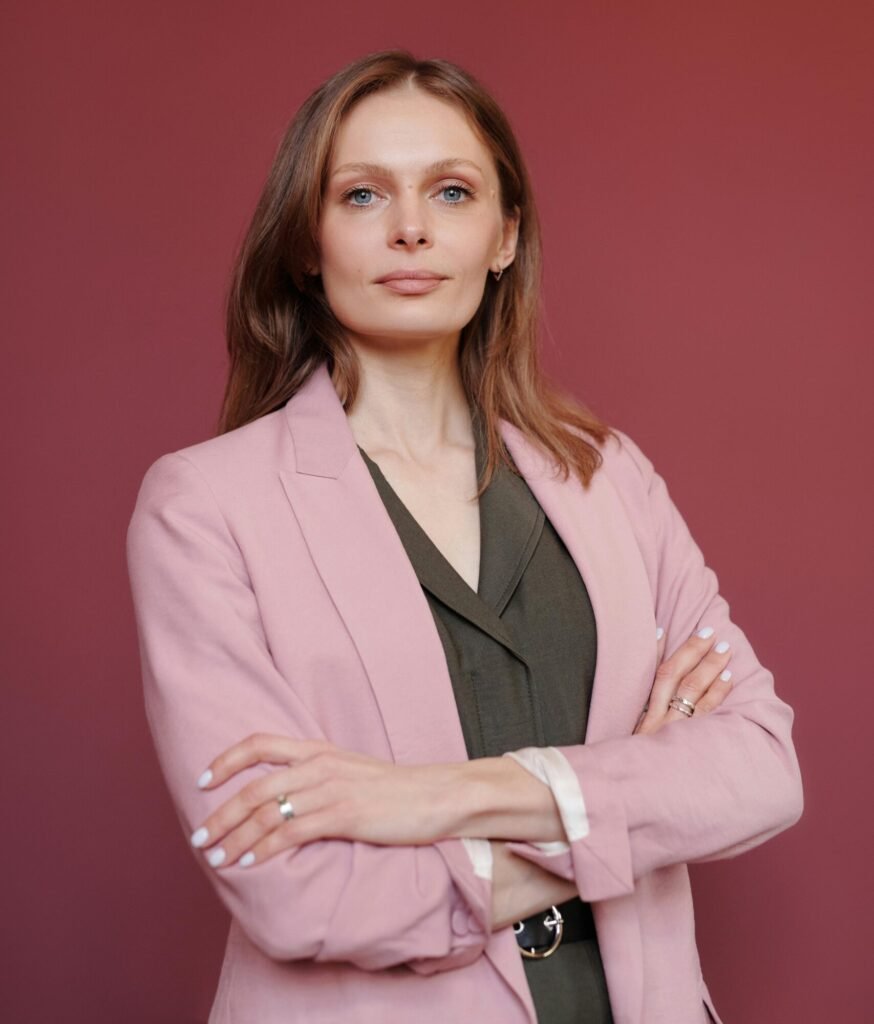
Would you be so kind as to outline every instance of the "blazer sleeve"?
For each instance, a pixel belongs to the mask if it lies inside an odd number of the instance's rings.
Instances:
[[[324,738],[324,731],[272,660],[243,556],[200,469],[184,454],[176,452],[161,456],[145,473],[127,531],[126,554],[139,643],[146,712],[161,767],[186,836],[214,809],[269,766],[251,767],[214,791],[199,791],[195,781],[213,757],[251,733],[268,732],[303,738]],[[194,854],[226,907],[261,951],[277,960],[348,961],[364,969],[380,969],[402,964],[424,974],[463,966],[480,956],[491,929],[491,886],[487,871],[477,869],[462,840],[451,839],[424,846],[394,847],[331,839],[308,843],[249,868],[210,868],[201,851]]]
[[[791,736],[793,710],[775,695],[773,675],[759,662],[743,631],[731,620],[727,601],[719,594],[718,583],[652,463],[626,434],[617,432],[637,471],[632,495],[624,495],[630,516],[642,518],[635,526],[648,540],[642,545],[655,554],[655,621],[667,630],[665,653],[669,655],[703,625],[714,626],[716,637],[732,644],[732,688],[722,706],[705,715],[667,724],[654,734],[630,735],[587,744],[548,748],[527,748],[509,755],[550,785],[561,814],[568,844],[510,843],[508,848],[558,875],[576,880],[582,898],[593,901],[630,893],[637,878],[666,865],[732,857],[758,845],[795,823],[803,811],[802,779]]]

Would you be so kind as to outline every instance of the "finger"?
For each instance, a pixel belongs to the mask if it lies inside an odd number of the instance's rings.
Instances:
[[[732,674],[730,670],[726,669],[720,675],[711,685],[695,706],[695,715],[706,714],[721,705],[732,689],[731,678]]]
[[[298,740],[285,736],[256,732],[225,751],[210,763],[197,782],[198,788],[207,789],[219,785],[235,774],[248,767],[260,763],[287,764],[330,748],[331,744],[323,740]]]
[[[675,691],[676,695],[696,703],[727,665],[732,655],[730,644],[726,641],[718,641],[704,656],[695,668],[681,679]]]
[[[277,799],[272,799],[258,807],[247,820],[204,851],[208,863],[215,868],[229,867],[239,862],[246,853],[254,849],[261,849],[264,840],[279,830],[292,845],[297,845],[303,840],[299,837],[313,826],[289,828],[297,822],[299,816],[309,819],[312,815],[325,809],[328,802],[327,795],[316,787],[286,799],[292,807],[294,816],[288,820],[282,812]],[[254,859],[249,856],[240,866],[247,867]]]
[[[640,734],[647,734],[655,731],[664,724],[666,715],[670,713],[675,717],[681,717],[681,712],[669,712],[669,701],[674,695],[683,676],[697,664],[713,644],[712,631],[705,628],[686,640],[671,656],[658,664],[645,715],[638,725],[635,731]],[[660,639],[662,653],[666,643],[666,632]]]
[[[720,672],[724,669],[731,657],[730,647],[727,642],[719,642],[706,655],[695,669],[680,681],[671,699],[675,696],[690,702],[694,707],[690,709],[692,713],[697,712],[700,703],[716,680]],[[670,705],[663,719],[663,724],[693,716],[677,709]]]
[[[195,829],[190,838],[192,845],[199,848],[217,843],[233,829],[240,825],[256,813],[260,807],[280,794],[293,788],[296,776],[292,773],[292,769],[288,767],[284,770],[275,771],[249,784],[217,808]]]
[[[719,645],[710,627],[706,627],[692,635],[658,667],[653,685],[653,692],[660,704],[666,707],[668,701],[687,679],[692,678],[695,686],[700,686],[702,678],[706,676],[708,667],[707,658],[722,655],[726,650],[725,644]],[[720,646],[719,651],[712,655],[716,646]],[[708,683],[715,677],[711,675]]]
[[[689,638],[667,659],[658,666],[650,697],[647,713],[638,730],[641,733],[653,732],[664,724],[686,717],[683,713],[669,708],[669,702],[677,694],[695,702],[714,678],[725,666],[730,657],[723,649],[714,653],[716,646],[713,628],[704,627]]]
[[[280,853],[320,839],[332,837],[337,831],[330,808],[312,812],[287,822],[272,831],[257,842],[240,858],[239,866],[247,868],[264,862]]]
[[[666,641],[666,631],[661,627],[657,627],[656,632],[656,665],[660,664],[663,658]],[[650,703],[651,695],[641,712],[636,725],[631,734],[636,734],[640,732],[646,718]]]
[[[240,791],[217,808],[204,820],[191,836],[192,846],[201,847],[218,842],[234,829],[259,812],[262,807],[274,801],[280,794],[293,795],[297,798],[301,793],[325,781],[336,769],[337,758],[321,750],[306,760],[262,776],[248,783]]]

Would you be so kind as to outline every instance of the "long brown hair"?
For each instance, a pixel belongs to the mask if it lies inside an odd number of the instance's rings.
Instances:
[[[612,432],[595,414],[547,382],[539,364],[538,347],[542,263],[539,223],[527,171],[508,120],[494,99],[467,71],[445,60],[418,60],[406,50],[389,50],[369,54],[338,71],[308,97],[286,129],[235,264],[227,298],[226,328],[230,367],[219,423],[221,434],[278,409],[293,396],[320,363],[325,362],[346,411],[355,403],[360,377],[359,361],[327,302],[319,277],[305,271],[318,263],[318,226],[334,140],[342,118],[363,96],[408,83],[458,106],[492,155],[498,172],[502,210],[511,216],[518,207],[520,222],[515,258],[497,282],[490,273],[479,308],[461,332],[458,354],[461,379],[475,423],[483,428],[488,454],[479,492],[486,488],[499,461],[513,469],[499,430],[498,417],[506,418],[558,464],[565,479],[571,466],[586,487],[601,461],[601,453],[580,435],[582,430],[603,443]]]

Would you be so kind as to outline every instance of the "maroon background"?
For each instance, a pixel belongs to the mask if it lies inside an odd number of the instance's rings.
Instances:
[[[246,225],[284,126],[304,97],[328,74],[364,52],[396,45],[458,61],[483,79],[506,107],[528,156],[543,219],[546,253],[546,361],[551,373],[641,444],[667,481],[741,625],[797,713],[795,735],[806,784],[806,814],[797,827],[736,860],[693,868],[703,970],[725,1022],[870,1021],[872,682],[866,651],[871,637],[872,243],[873,18],[870,3],[773,2],[414,5],[407,3],[50,3],[5,3],[2,30],[4,324],[2,395],[4,468],[3,641],[3,953],[0,1013],[6,1022],[193,1022],[207,1019],[228,923],[180,832],[157,768],[143,716],[138,657],[124,561],[124,535],[139,482],[151,460],[212,434],[225,372],[221,301],[234,247]]]

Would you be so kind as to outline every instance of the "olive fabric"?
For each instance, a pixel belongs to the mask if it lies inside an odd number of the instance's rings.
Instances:
[[[481,540],[479,578],[476,591],[456,572],[391,487],[376,462],[358,447],[422,585],[443,645],[469,758],[495,756],[526,746],[556,746],[584,743],[596,658],[596,627],[587,589],[572,558],[523,478],[501,464],[479,502]],[[540,1024],[613,1024],[597,938],[563,943],[550,958],[522,960]],[[485,455],[484,434],[474,421],[477,474],[482,472]]]

